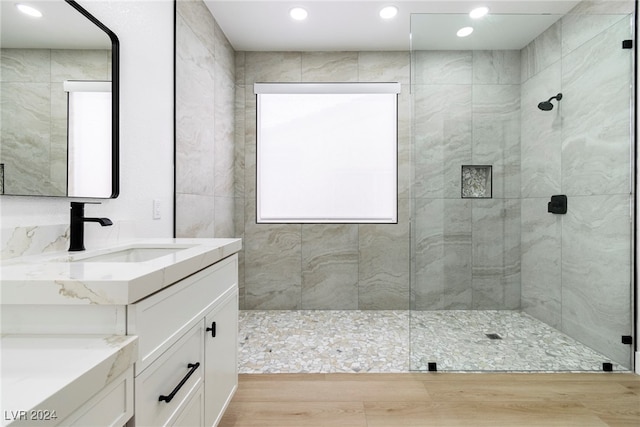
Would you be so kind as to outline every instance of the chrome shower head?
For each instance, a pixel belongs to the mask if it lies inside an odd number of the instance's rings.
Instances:
[[[554,99],[558,100],[559,102],[562,98],[562,93],[558,93],[557,95],[552,97],[547,101],[540,102],[538,105],[538,108],[543,111],[549,111],[553,109],[553,104],[550,102]]]

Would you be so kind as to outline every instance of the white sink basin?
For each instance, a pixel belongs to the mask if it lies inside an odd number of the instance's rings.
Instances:
[[[187,247],[171,247],[161,248],[140,247],[136,248],[130,248],[109,253],[82,258],[73,259],[72,261],[79,262],[143,262],[155,259],[166,255],[170,255],[182,250],[189,248]]]

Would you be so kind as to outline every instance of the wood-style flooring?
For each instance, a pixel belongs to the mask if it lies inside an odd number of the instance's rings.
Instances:
[[[563,426],[640,426],[640,375],[618,373],[540,374],[509,374],[408,373],[402,374],[240,374],[238,389],[218,427],[271,426],[283,427],[336,426],[372,427],[435,426]]]

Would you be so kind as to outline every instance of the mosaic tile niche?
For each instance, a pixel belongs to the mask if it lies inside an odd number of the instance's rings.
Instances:
[[[492,198],[492,166],[488,165],[463,165],[462,169],[461,190],[462,198]]]

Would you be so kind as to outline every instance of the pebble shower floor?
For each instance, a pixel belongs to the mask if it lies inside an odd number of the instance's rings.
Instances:
[[[611,362],[606,357],[526,314],[518,311],[426,311],[292,310],[240,311],[239,322],[239,373],[396,373],[428,370],[428,363],[436,363],[437,371],[540,371],[544,372],[601,371],[603,362]],[[629,372],[626,368],[613,363],[613,370]]]

